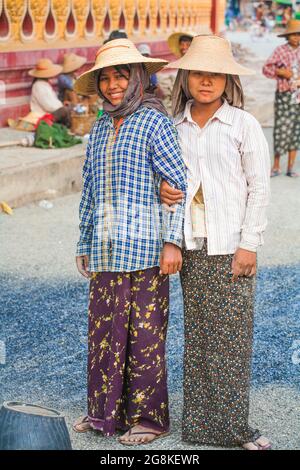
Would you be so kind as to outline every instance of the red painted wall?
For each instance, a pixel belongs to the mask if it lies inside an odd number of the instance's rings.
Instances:
[[[29,100],[31,88],[32,78],[28,75],[28,71],[33,68],[38,60],[43,57],[49,58],[55,63],[62,63],[65,53],[74,52],[79,55],[86,56],[88,60],[82,71],[89,68],[93,65],[95,57],[98,47],[92,47],[86,48],[78,47],[70,49],[69,48],[45,50],[24,51],[1,53],[0,58],[0,80],[5,86],[5,98],[6,102],[3,103],[3,95],[0,96],[0,127],[6,126],[8,118],[16,118],[24,116],[29,112]],[[154,57],[159,57],[169,61],[174,59],[168,48],[166,41],[159,41],[150,43],[153,58]]]

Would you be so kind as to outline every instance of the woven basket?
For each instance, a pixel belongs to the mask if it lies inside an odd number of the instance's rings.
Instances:
[[[84,135],[89,133],[93,124],[96,119],[97,116],[94,114],[84,114],[80,115],[76,114],[71,114],[71,131],[77,135],[83,136]]]

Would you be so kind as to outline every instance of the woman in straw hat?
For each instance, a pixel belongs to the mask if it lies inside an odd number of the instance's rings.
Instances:
[[[191,43],[193,38],[197,35],[197,33],[190,31],[186,32],[177,32],[173,33],[169,36],[167,41],[168,43],[169,48],[173,54],[177,57],[182,57],[187,51],[190,46]]]
[[[275,96],[274,146],[274,164],[271,173],[272,178],[281,174],[280,165],[280,159],[282,155],[288,153],[288,162],[286,175],[290,177],[298,177],[297,173],[292,170],[295,162],[297,151],[300,147],[300,46],[300,21],[291,19],[285,32],[278,36],[285,37],[287,41],[284,45],[278,46],[263,67],[263,72],[266,77],[276,79],[277,83],[277,88]]]
[[[83,172],[83,189],[80,207],[80,239],[78,243],[76,261],[79,272],[90,280],[88,359],[88,416],[75,423],[74,430],[81,432],[91,428],[102,431],[106,435],[113,435],[117,429],[129,430],[120,438],[123,444],[133,445],[149,442],[167,433],[169,429],[168,402],[165,363],[165,343],[168,318],[168,275],[177,272],[181,267],[181,248],[184,207],[180,205],[176,214],[168,214],[163,229],[158,187],[159,178],[163,177],[173,186],[185,191],[186,180],[185,169],[175,130],[160,101],[155,97],[150,86],[150,75],[161,69],[166,61],[143,57],[129,39],[116,39],[102,46],[98,51],[94,67],[79,77],[75,84],[75,91],[83,95],[98,93],[103,100],[104,113],[91,130]]]
[[[79,70],[86,62],[87,60],[86,58],[73,53],[65,54],[63,61],[62,68],[63,66],[62,72],[58,78],[58,96],[61,101],[70,103],[74,105],[78,103],[78,99],[77,94],[73,91],[74,81],[76,77],[75,72]]]
[[[185,330],[183,440],[210,445],[234,446],[239,445],[251,451],[270,448],[270,442],[248,424],[250,368],[251,364],[255,273],[256,269],[256,250],[263,242],[262,235],[266,225],[265,211],[269,195],[269,157],[268,146],[260,126],[256,119],[243,110],[244,97],[239,76],[255,73],[234,61],[229,41],[216,36],[199,36],[194,38],[185,56],[167,67],[179,68],[173,94],[173,111],[185,162],[188,170],[188,184],[184,228],[183,265],[181,275],[184,300]],[[181,201],[180,192],[169,187],[164,181],[161,186],[161,195],[163,203],[170,204]]]
[[[55,122],[63,124],[70,128],[70,112],[57,97],[55,92],[49,81],[50,79],[55,77],[60,74],[62,70],[62,66],[53,63],[50,59],[42,58],[37,63],[35,68],[29,71],[30,76],[34,77],[31,94],[30,103],[31,111],[40,117],[50,113],[54,116]]]

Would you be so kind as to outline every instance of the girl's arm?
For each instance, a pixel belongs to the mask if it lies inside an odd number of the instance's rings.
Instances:
[[[268,78],[275,79],[279,76],[284,76],[285,75],[281,75],[280,71],[286,70],[281,58],[279,51],[276,49],[266,62],[263,67],[263,74]]]
[[[171,122],[168,118],[164,118],[163,122],[161,122],[153,134],[151,153],[151,159],[153,171],[166,181],[172,186],[180,190],[185,194],[182,203],[176,205],[176,209],[174,213],[167,212],[163,215],[165,220],[163,234],[163,239],[165,243],[173,243],[181,248],[182,244],[185,197],[186,189],[186,170],[178,140],[177,131]]]
[[[242,143],[241,150],[242,165],[246,177],[248,188],[248,196],[245,215],[242,227],[240,248],[250,251],[255,252],[258,246],[263,244],[263,233],[267,225],[266,208],[268,206],[270,193],[270,157],[268,144],[258,121],[252,116],[248,115],[249,120],[245,128],[244,139]]]

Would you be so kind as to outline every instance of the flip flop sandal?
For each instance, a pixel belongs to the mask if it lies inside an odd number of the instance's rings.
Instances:
[[[256,439],[255,444],[257,444],[259,448],[259,450],[271,450],[272,446],[272,444],[270,442],[264,445],[259,444],[259,441],[258,443]]]
[[[92,429],[91,425],[90,425],[88,416],[84,416],[86,417],[80,418],[73,424],[72,428],[75,432],[80,433],[84,433]],[[82,425],[82,428],[78,427]]]
[[[132,432],[132,430],[130,428],[128,432],[128,437],[136,435],[145,435],[150,434],[156,436],[151,439],[152,440],[145,441],[141,441],[137,442],[133,441],[126,441],[120,438],[119,437],[119,442],[124,445],[130,445],[128,446],[136,445],[140,445],[152,443],[155,440],[159,438],[168,436],[169,434],[169,432],[160,433],[158,434],[154,432],[150,431]]]
[[[275,177],[281,175],[281,170],[272,170],[270,175],[271,177]]]
[[[288,171],[286,174],[286,176],[291,177],[299,177],[299,174],[293,171]]]
[[[256,441],[251,441],[253,442],[249,442],[249,444],[253,444],[258,450],[271,450],[272,446],[271,447],[271,443],[265,444],[266,445],[261,445]],[[252,449],[247,449],[243,444],[243,448],[246,450],[250,450],[249,451]]]

